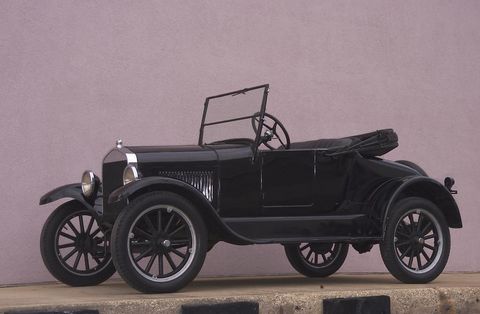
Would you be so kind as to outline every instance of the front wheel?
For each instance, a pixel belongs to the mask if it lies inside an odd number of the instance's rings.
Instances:
[[[99,224],[96,216],[77,201],[70,201],[58,207],[49,217],[42,228],[40,246],[42,258],[46,267],[55,278],[64,283],[73,286],[87,286],[96,285],[110,278],[115,272],[110,253],[109,242],[109,232]]]
[[[132,287],[142,292],[149,293],[160,293],[173,292],[182,288],[195,278],[202,266],[206,255],[208,241],[206,228],[201,216],[193,205],[186,199],[176,194],[169,192],[152,192],[134,199],[128,207],[123,210],[115,222],[112,232],[112,254],[114,263],[121,277]]]
[[[298,272],[308,277],[326,277],[335,273],[343,264],[348,253],[348,249],[349,245],[345,243],[299,243],[301,244],[285,245],[285,252],[290,263]]]
[[[394,277],[405,283],[428,283],[440,275],[446,265],[450,250],[450,237],[448,225],[443,214],[435,204],[425,199],[417,197],[410,197],[401,200],[394,207],[391,215],[388,219],[384,238],[380,245],[380,249],[383,260],[387,268]]]

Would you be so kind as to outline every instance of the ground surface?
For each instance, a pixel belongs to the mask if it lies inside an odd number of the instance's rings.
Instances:
[[[158,312],[167,313],[177,313],[182,304],[217,303],[243,300],[259,302],[261,313],[321,313],[322,299],[329,298],[377,295],[390,295],[393,313],[480,313],[480,273],[451,273],[442,275],[433,283],[422,285],[409,285],[400,283],[387,274],[341,274],[325,279],[311,279],[295,276],[255,277],[238,277],[198,279],[178,293],[153,295],[140,294],[120,280],[112,280],[95,287],[72,288],[62,284],[54,283],[4,287],[0,287],[0,311],[34,309],[63,309],[80,308],[99,309],[101,313],[122,313],[143,312],[142,314]]]

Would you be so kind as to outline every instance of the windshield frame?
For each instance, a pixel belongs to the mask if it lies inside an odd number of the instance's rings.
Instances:
[[[217,95],[208,97],[205,100],[203,113],[199,132],[199,136],[198,145],[201,146],[209,144],[203,143],[203,138],[204,130],[205,126],[231,122],[250,118],[256,116],[256,113],[254,113],[250,116],[245,116],[232,119],[217,121],[209,123],[205,123],[205,121],[207,114],[209,102],[212,99],[223,97],[231,95],[242,94],[257,89],[264,89],[262,101],[260,108],[259,115],[259,126],[255,135],[255,146],[254,151],[256,152],[260,143],[261,134],[263,127],[264,116],[265,112],[269,89],[269,84],[265,84],[256,86]]]

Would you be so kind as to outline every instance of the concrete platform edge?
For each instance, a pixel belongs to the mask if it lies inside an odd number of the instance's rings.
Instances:
[[[195,297],[167,298],[105,301],[89,303],[85,302],[61,306],[57,305],[39,304],[35,306],[12,306],[0,308],[0,311],[43,310],[95,309],[104,314],[140,313],[144,314],[157,313],[179,313],[182,304],[206,304],[245,301],[258,302],[260,307],[260,313],[280,313],[284,314],[297,313],[322,313],[323,299],[384,295],[390,296],[392,313],[480,313],[480,288],[467,288],[431,288],[354,291],[327,291],[319,293],[283,293],[260,296],[240,295],[229,297],[209,297],[205,298]]]

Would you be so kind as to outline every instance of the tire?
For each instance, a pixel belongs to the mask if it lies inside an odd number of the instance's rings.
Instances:
[[[293,268],[305,276],[310,277],[326,277],[335,273],[343,264],[348,253],[349,244],[344,243],[299,243],[301,244],[289,245],[284,246],[286,255]]]
[[[397,163],[404,165],[417,171],[420,175],[429,177],[428,176],[428,175],[424,169],[423,169],[418,165],[410,161],[404,160],[398,160]]]
[[[186,199],[174,193],[157,191],[143,195],[133,200],[119,215],[112,230],[112,255],[114,264],[122,278],[132,287],[144,293],[167,293],[176,291],[184,287],[195,278],[203,265],[208,247],[207,229],[201,216],[195,207]]]
[[[50,273],[58,280],[70,286],[91,286],[99,284],[111,277],[115,272],[115,270],[109,250],[109,245],[108,232],[100,226],[96,217],[81,204],[76,201],[70,201],[58,207],[47,219],[44,225],[41,233],[40,244],[41,255],[44,263]],[[79,223],[82,218],[82,224]]]
[[[440,275],[447,263],[450,250],[450,240],[449,227],[443,214],[435,204],[428,200],[417,197],[409,197],[399,201],[394,207],[388,219],[384,238],[380,245],[381,255],[386,267],[394,277],[405,283],[426,283],[432,281]]]

